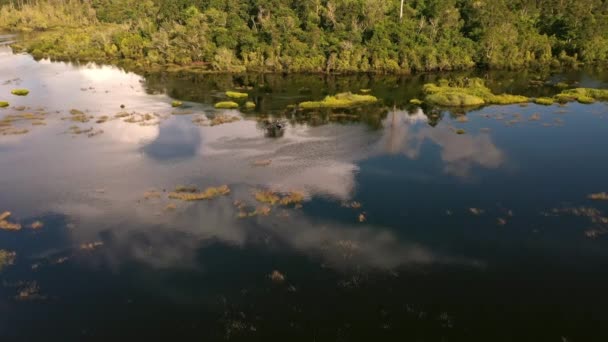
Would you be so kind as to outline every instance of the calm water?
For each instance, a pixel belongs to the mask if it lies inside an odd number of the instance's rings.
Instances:
[[[14,130],[27,129],[25,134],[0,135],[0,212],[11,211],[8,222],[22,224],[21,231],[0,230],[0,247],[6,255],[0,274],[0,341],[58,340],[62,341],[170,339],[174,340],[437,341],[607,341],[608,332],[608,201],[592,201],[587,195],[608,190],[608,105],[490,106],[461,114],[407,105],[409,99],[421,96],[421,85],[440,76],[434,75],[410,77],[246,75],[136,75],[113,67],[34,61],[29,55],[13,55],[7,46],[0,47],[0,100],[10,101],[10,108],[0,109],[0,117],[30,113],[36,118],[14,121]],[[483,73],[493,90],[540,96],[558,92],[552,85],[559,81],[608,88],[608,73],[582,71],[567,74]],[[290,105],[344,91],[356,92],[368,87],[382,104],[346,111],[297,112]],[[239,214],[264,207],[253,195],[260,190],[303,193],[301,205],[272,205],[268,213],[239,219]],[[199,189],[226,184],[231,194],[205,201],[187,202],[169,199],[167,193],[179,185],[196,185]],[[257,108],[247,111],[213,109],[213,104],[225,99],[225,90],[247,91]],[[269,137],[259,119],[270,117],[288,120],[283,136]],[[210,127],[192,122],[222,114],[240,117],[239,121]],[[73,122],[72,108],[83,112],[87,122]],[[19,97],[9,94],[15,88],[29,88],[29,96]],[[183,108],[171,108],[174,98],[185,102]],[[529,84],[540,75],[547,85]]]

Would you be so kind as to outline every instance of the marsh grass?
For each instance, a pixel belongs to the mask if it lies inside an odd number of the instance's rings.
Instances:
[[[175,100],[171,102],[171,106],[175,108],[176,107],[181,107],[183,104],[183,102],[176,100]]]
[[[547,97],[539,97],[541,98],[536,98],[532,101],[536,104],[548,106],[554,104],[555,100],[555,99]]]
[[[608,101],[608,89],[581,88],[571,89],[565,90],[558,94],[554,97],[557,101],[561,103],[565,103],[569,102],[576,101],[583,104],[591,104],[597,101]]]
[[[214,107],[218,109],[235,109],[239,107],[238,103],[231,101],[223,101],[215,104]]]
[[[308,101],[300,103],[299,107],[303,109],[337,108],[347,108],[351,107],[367,105],[376,103],[378,100],[377,98],[371,95],[363,95],[348,93],[340,93],[333,96],[326,96],[323,100],[319,101]]]
[[[227,195],[231,192],[230,188],[226,184],[218,187],[208,187],[205,191],[201,192],[170,192],[168,196],[171,199],[175,199],[187,201],[209,200],[220,196]]]
[[[473,107],[492,104],[498,104],[503,105],[529,102],[529,98],[525,96],[506,94],[495,95],[487,88],[482,80],[477,77],[472,79],[462,79],[451,82],[444,80],[440,80],[437,84],[433,83],[428,83],[423,86],[423,91],[426,95],[425,101],[443,107]]]
[[[10,104],[8,102],[4,101],[0,101],[0,108],[5,108],[9,107]]]
[[[15,89],[11,91],[11,94],[18,96],[27,96],[29,94],[29,90],[25,89]]]
[[[0,272],[6,267],[14,264],[16,257],[16,253],[11,251],[0,249]]]
[[[12,231],[16,231],[21,230],[22,226],[20,224],[16,223],[12,223],[7,220],[11,216],[11,212],[7,211],[6,211],[1,214],[0,215],[0,229],[5,230]]]
[[[210,126],[215,126],[234,122],[242,120],[241,119],[241,118],[237,116],[231,116],[222,114],[218,114],[214,118],[210,120]]]
[[[248,97],[248,94],[246,93],[231,91],[226,91],[225,94],[228,97],[234,99],[244,99]]]
[[[463,129],[458,129],[454,132],[456,132],[456,134],[461,135],[466,134],[466,131]]]
[[[245,107],[247,110],[251,110],[256,108],[256,104],[252,101],[248,101],[245,103]]]
[[[423,101],[416,98],[414,98],[409,101],[410,104],[415,105],[419,105],[423,104]]]

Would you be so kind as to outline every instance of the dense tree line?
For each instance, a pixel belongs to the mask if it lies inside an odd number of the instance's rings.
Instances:
[[[608,0],[259,0],[50,0],[44,1],[0,0],[0,27],[10,30],[49,32],[35,37],[24,46],[34,55],[92,60],[128,60],[144,67],[158,65],[198,66],[204,69],[224,71],[321,72],[400,72],[465,69],[478,66],[496,69],[512,69],[549,66],[558,67],[608,62]]]

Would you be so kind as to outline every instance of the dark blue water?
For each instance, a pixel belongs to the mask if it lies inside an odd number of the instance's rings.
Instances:
[[[421,85],[443,75],[420,75],[407,78],[358,76],[202,75],[137,75],[111,67],[34,61],[29,55],[13,55],[8,47],[0,47],[0,101],[10,101],[10,108],[0,109],[0,120],[10,115],[22,115],[11,127],[29,130],[23,134],[0,135],[0,212],[11,211],[6,222],[20,224],[21,230],[0,230],[0,341],[194,340],[413,341],[604,341],[608,340],[608,201],[590,200],[587,195],[608,191],[608,104],[492,106],[461,113],[408,105],[409,99],[421,96]],[[485,76],[493,90],[538,96],[559,92],[552,84],[562,81],[606,89],[608,75],[593,70],[558,74],[494,73]],[[343,111],[297,112],[288,106],[343,91],[358,92],[366,87],[382,101],[378,105]],[[193,185],[202,189],[226,184],[231,193],[209,200],[186,202],[167,197],[178,185]],[[225,99],[225,90],[246,91],[257,106],[252,110],[215,110],[212,104]],[[303,202],[287,205],[259,203],[254,194],[268,189],[282,196],[294,191],[303,195]],[[262,122],[264,118],[284,118],[287,127],[281,137],[269,137]],[[240,121],[214,126],[199,126],[192,121],[221,114],[240,117]],[[270,212],[240,219],[239,213],[260,210],[267,205]],[[30,89],[28,97],[15,97],[9,92],[17,87]],[[86,122],[72,121],[72,108],[85,112]],[[531,88],[529,81],[539,77],[549,82],[544,86]],[[184,108],[171,108],[172,99],[184,101]],[[38,117],[24,120],[25,113]]]

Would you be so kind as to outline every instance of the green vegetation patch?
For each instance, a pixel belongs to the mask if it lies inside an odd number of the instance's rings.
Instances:
[[[321,101],[309,101],[300,103],[300,108],[307,109],[332,108],[347,108],[357,106],[372,104],[378,102],[377,98],[371,95],[365,95],[353,94],[349,92],[337,94],[333,96],[327,96]]]
[[[168,197],[172,199],[178,199],[184,201],[190,201],[207,200],[212,199],[216,197],[229,194],[231,190],[227,185],[223,185],[218,187],[210,187],[205,190],[206,191],[200,192],[176,191],[169,193]]]
[[[12,94],[18,96],[27,96],[29,94],[29,90],[25,89],[15,89],[11,91]]]
[[[215,108],[220,109],[235,109],[239,107],[238,103],[231,101],[223,101],[215,104]]]
[[[594,103],[596,101],[608,101],[608,89],[581,88],[567,89],[554,97],[558,102],[562,103],[574,101],[578,101],[579,103],[588,104]]]
[[[172,101],[171,105],[173,106],[171,107],[181,107],[183,104],[183,102],[177,100],[173,100],[175,101]]]
[[[243,99],[248,97],[248,94],[246,93],[237,92],[233,91],[228,91],[224,94],[230,98],[237,99]]]
[[[544,105],[548,106],[554,104],[555,100],[553,98],[545,97],[541,97],[533,100],[533,101],[535,104]]]
[[[5,108],[9,106],[9,103],[5,101],[0,101],[0,108]]]
[[[14,252],[0,249],[0,271],[1,271],[6,267],[14,264],[14,262],[16,257],[16,253]]]
[[[256,105],[255,103],[251,101],[247,101],[245,104],[245,108],[249,110],[254,109],[255,109]]]
[[[482,80],[477,77],[472,79],[462,79],[454,81],[440,80],[437,84],[433,83],[423,85],[423,91],[426,95],[425,101],[441,106],[450,107],[465,107],[480,106],[486,104],[512,104],[529,102],[529,98],[525,96],[506,94],[495,95],[487,88]]]
[[[411,99],[409,102],[410,104],[415,105],[419,105],[423,104],[423,101],[420,100],[415,98],[416,99]]]

